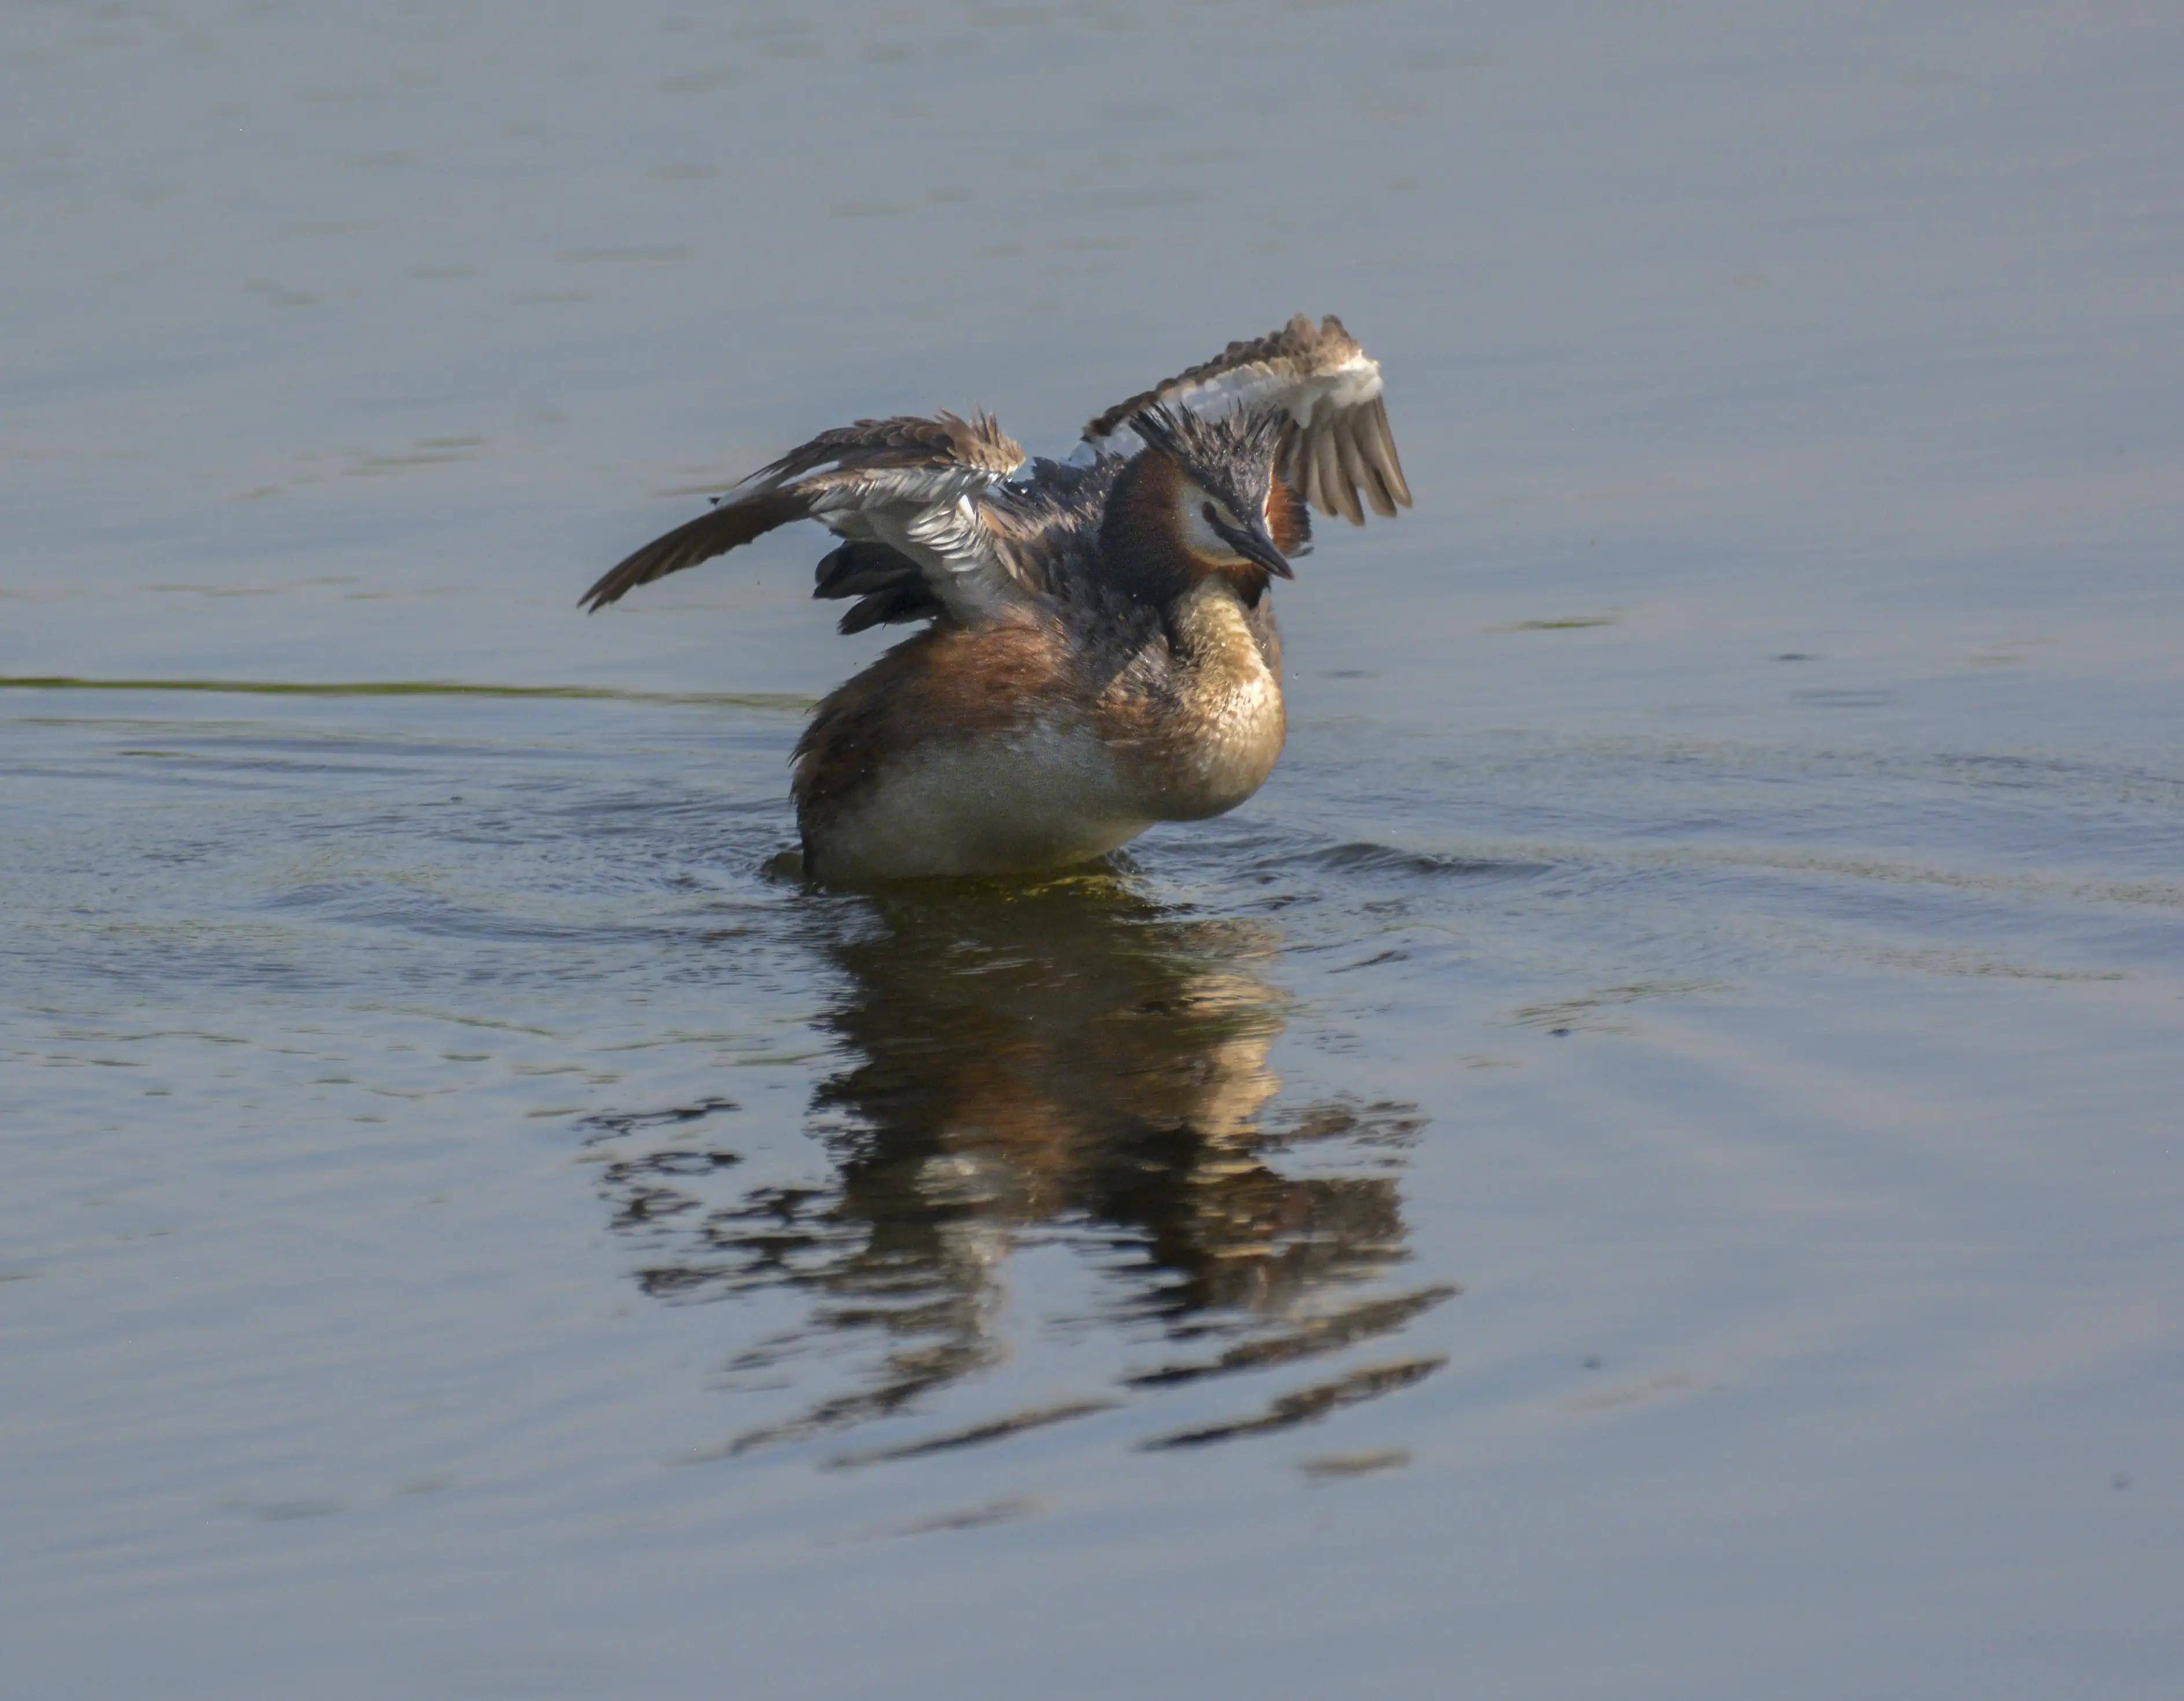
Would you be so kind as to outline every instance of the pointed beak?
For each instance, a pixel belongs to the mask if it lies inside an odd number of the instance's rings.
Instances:
[[[1290,565],[1262,528],[1255,527],[1248,529],[1232,528],[1216,519],[1210,520],[1213,529],[1238,555],[1260,566],[1276,577],[1292,580],[1295,575]]]

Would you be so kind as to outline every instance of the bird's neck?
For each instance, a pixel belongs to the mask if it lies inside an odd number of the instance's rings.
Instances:
[[[1204,577],[1170,601],[1161,612],[1172,650],[1190,670],[1212,683],[1279,681],[1278,667],[1267,640],[1273,628],[1269,612],[1250,608],[1226,575],[1214,574]]]
[[[1169,604],[1162,615],[1175,665],[1158,730],[1145,756],[1146,789],[1155,818],[1188,819],[1220,813],[1251,795],[1268,774],[1284,740],[1285,716],[1271,611],[1247,609],[1226,577],[1216,573]]]

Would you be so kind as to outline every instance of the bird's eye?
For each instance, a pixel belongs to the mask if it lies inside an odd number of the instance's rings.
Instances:
[[[1225,505],[1209,500],[1202,505],[1202,512],[1209,524],[1235,528],[1239,523]]]

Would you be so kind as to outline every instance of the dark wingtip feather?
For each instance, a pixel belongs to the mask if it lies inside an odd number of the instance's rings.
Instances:
[[[1413,505],[1412,494],[1401,467],[1383,399],[1375,398],[1365,413],[1362,423],[1374,451],[1368,458],[1374,463],[1395,501],[1405,508]]]
[[[940,605],[921,579],[905,583],[895,583],[866,594],[843,616],[837,627],[843,635],[853,635],[875,625],[900,623],[941,613]]]
[[[800,498],[768,491],[720,506],[668,532],[632,553],[595,582],[579,600],[579,609],[591,614],[621,599],[629,590],[738,547],[792,520],[805,517],[807,509]]]
[[[871,540],[846,540],[821,560],[815,572],[814,599],[828,600],[859,597],[895,583],[921,577],[916,564],[888,544]]]

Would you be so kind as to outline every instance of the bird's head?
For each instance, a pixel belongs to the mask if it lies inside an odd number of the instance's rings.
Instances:
[[[1271,577],[1293,578],[1290,557],[1309,549],[1309,514],[1303,502],[1273,472],[1285,417],[1279,410],[1240,414],[1209,420],[1183,410],[1155,406],[1135,415],[1130,422],[1144,446],[1134,465],[1138,517],[1178,553],[1196,577],[1218,573],[1232,581],[1246,604],[1256,605]]]

